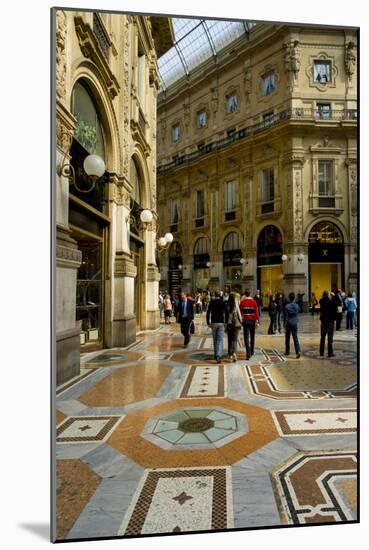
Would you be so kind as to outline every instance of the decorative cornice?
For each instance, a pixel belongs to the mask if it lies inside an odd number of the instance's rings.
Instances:
[[[127,277],[134,278],[137,276],[137,269],[135,265],[133,260],[129,256],[117,253],[115,258],[114,275],[117,278]]]
[[[161,277],[160,278],[160,273],[156,265],[149,265],[147,268],[147,282],[156,282],[160,281]]]
[[[100,49],[99,45],[94,33],[89,24],[85,23],[81,16],[76,16],[74,19],[76,32],[81,50],[84,56],[91,59],[99,69],[103,77],[111,98],[113,98],[118,95],[120,88],[118,81],[112,72],[103,54]]]
[[[70,147],[71,141],[72,135],[73,137],[76,122],[75,118],[63,104],[60,100],[57,99],[56,106],[56,143],[59,148],[64,152],[68,152]]]
[[[66,246],[56,245],[56,265],[59,267],[65,267],[77,269],[80,265],[82,260],[82,252],[75,248],[71,248]]]

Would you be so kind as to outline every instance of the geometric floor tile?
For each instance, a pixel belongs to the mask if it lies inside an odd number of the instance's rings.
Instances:
[[[162,415],[150,419],[145,428],[141,436],[164,449],[182,448],[187,450],[191,448],[196,449],[214,448],[213,446],[220,447],[242,435],[248,432],[247,420],[244,415],[240,415],[239,413],[220,408],[198,408],[178,409],[173,413]]]
[[[123,420],[124,416],[120,415],[111,416],[95,416],[69,417],[61,424],[57,428],[57,443],[77,443],[86,442],[105,441],[111,434],[121,421]]]
[[[198,466],[223,466],[233,464],[277,438],[278,434],[269,410],[226,398],[200,399],[183,399],[171,401],[128,414],[109,438],[107,443],[132,460],[146,468],[176,468]],[[235,432],[225,438],[221,447],[222,440],[207,443],[206,448],[202,448],[200,444],[189,446],[183,445],[179,447],[151,433],[157,420],[164,419],[185,409],[192,410],[196,407],[201,407],[210,411],[220,409],[237,419],[237,428],[241,433]],[[244,416],[247,420],[247,426],[239,424],[238,418]],[[151,441],[156,438],[155,444]]]
[[[122,363],[132,361],[137,361],[142,358],[142,354],[125,350],[123,352],[109,351],[105,351],[105,352],[85,361],[82,366],[89,366],[94,368],[104,366],[110,366],[116,363]]]
[[[132,403],[141,401],[155,397],[161,386],[172,370],[168,365],[139,363],[134,366],[117,369],[97,383],[97,384],[78,397],[79,401],[91,407],[120,407]]]
[[[357,467],[356,453],[352,452],[341,452],[301,452],[291,458],[272,472],[277,497],[280,504],[281,521],[285,524],[304,524],[347,521],[356,521]]]
[[[230,468],[204,468],[205,469],[158,470],[146,472],[129,509],[123,521],[118,534],[123,535],[136,535],[149,533],[177,533],[181,532],[225,529],[233,527],[231,496]]]
[[[224,365],[214,366],[204,365],[199,365],[197,366],[192,366],[187,376],[182,390],[179,396],[180,398],[201,397],[224,397],[224,388],[225,384],[224,379]]]
[[[101,482],[101,478],[86,465],[75,459],[66,459],[64,460],[57,460],[56,465],[57,486],[56,489],[56,521],[57,539],[65,539],[68,533]]]
[[[357,421],[356,420],[357,414],[355,409],[343,409],[325,410],[321,409],[319,410],[304,410],[272,411],[272,415],[275,421],[278,432],[282,436],[312,435],[337,434],[352,433],[356,432]]]

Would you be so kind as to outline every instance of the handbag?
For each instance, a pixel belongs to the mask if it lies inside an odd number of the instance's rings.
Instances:
[[[189,327],[189,332],[190,334],[194,334],[195,332],[195,325],[193,320],[192,320]]]

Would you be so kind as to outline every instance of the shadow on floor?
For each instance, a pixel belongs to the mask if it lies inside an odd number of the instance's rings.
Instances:
[[[22,523],[18,524],[19,527],[36,535],[40,538],[49,541],[50,539],[50,528],[49,524],[43,523]]]

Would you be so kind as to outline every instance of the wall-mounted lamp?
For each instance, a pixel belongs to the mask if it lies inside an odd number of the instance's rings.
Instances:
[[[63,176],[67,178],[72,185],[81,193],[86,193],[91,192],[94,188],[98,179],[102,177],[105,172],[106,168],[104,160],[99,156],[95,154],[90,154],[84,159],[83,166],[85,172],[88,177],[88,180],[90,184],[88,188],[84,189],[79,186],[76,180],[74,169],[69,160],[66,163],[66,158],[70,151],[73,139],[73,135],[69,134],[69,143],[64,155],[63,160],[57,165],[57,173],[59,177]]]
[[[147,208],[140,208],[135,204],[128,214],[126,218],[126,222],[136,227],[138,231],[147,230],[152,224],[155,218],[157,221],[157,214],[153,211]],[[157,248],[159,253],[167,249],[173,241],[174,237],[172,233],[168,232],[163,237],[159,237],[156,242],[157,244]],[[159,233],[159,225],[157,222],[156,227],[156,232]],[[138,217],[138,212],[139,214],[139,220]]]
[[[180,263],[178,266],[178,270],[182,271],[183,269],[183,267]]]
[[[286,262],[288,258],[289,257],[285,254],[283,254],[281,258],[282,260],[282,262]]]
[[[246,264],[246,265],[248,264],[248,260],[242,257],[240,260],[240,264],[242,265]]]
[[[213,266],[213,265],[209,260],[206,264],[206,267],[209,268]]]

